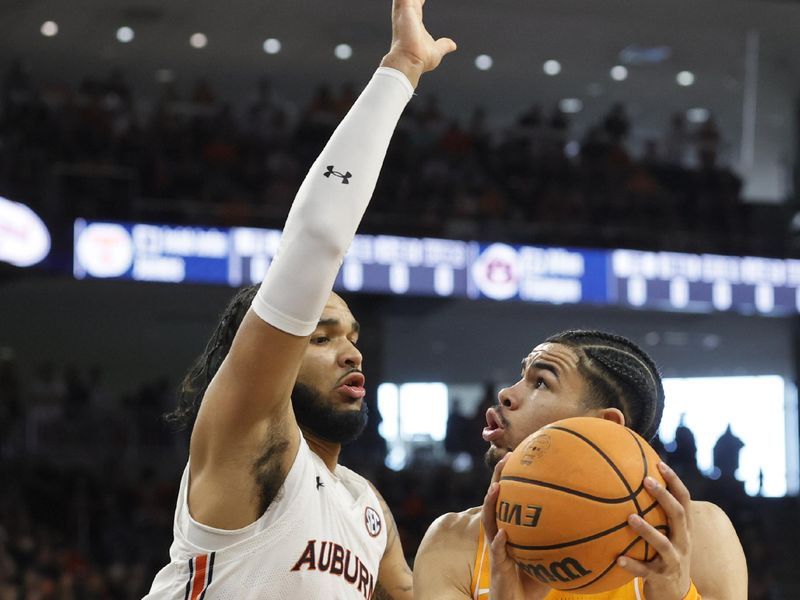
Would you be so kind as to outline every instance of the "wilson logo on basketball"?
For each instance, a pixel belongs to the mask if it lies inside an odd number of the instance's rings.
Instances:
[[[592,571],[583,567],[577,559],[570,557],[566,557],[559,561],[553,561],[549,565],[541,564],[535,565],[518,561],[516,562],[525,572],[534,577],[543,583],[548,584],[558,581],[563,582],[571,582],[592,573]]]
[[[368,507],[365,510],[365,524],[368,532],[373,538],[379,535],[382,529],[382,519],[375,509]]]

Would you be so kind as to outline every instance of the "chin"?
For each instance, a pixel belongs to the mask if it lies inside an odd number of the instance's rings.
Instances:
[[[352,400],[342,403],[342,406],[340,406],[339,410],[360,410],[364,400],[359,399],[359,400]]]
[[[504,456],[510,452],[507,448],[499,447],[492,444],[487,451],[485,455],[485,462],[489,468],[493,470],[494,468]]]

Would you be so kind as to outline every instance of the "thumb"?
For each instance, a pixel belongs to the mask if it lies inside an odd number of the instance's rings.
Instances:
[[[457,46],[455,42],[451,39],[446,37],[438,38],[434,43],[435,47],[440,55],[442,57],[456,50]]]
[[[493,541],[497,533],[496,514],[496,504],[499,493],[499,484],[496,482],[492,482],[485,497],[481,512],[481,518],[486,538]]]
[[[506,544],[508,540],[507,534],[504,529],[500,529],[492,541],[490,547],[491,563],[499,567],[505,567],[506,563],[511,561],[507,553]]]

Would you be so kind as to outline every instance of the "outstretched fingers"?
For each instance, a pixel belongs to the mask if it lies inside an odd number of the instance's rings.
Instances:
[[[422,73],[436,69],[446,55],[456,50],[456,44],[451,38],[445,37],[434,39],[425,27],[423,20],[423,0],[393,0],[392,25],[392,42],[389,54],[384,59],[384,65],[399,69],[406,74],[414,86]]]
[[[645,479],[645,486],[666,514],[669,526],[669,536],[659,531],[638,515],[631,515],[628,520],[629,524],[645,542],[651,545],[657,556],[649,562],[643,562],[624,556],[617,559],[617,564],[634,575],[645,579],[645,591],[648,597],[669,598],[681,598],[691,586],[691,533],[689,521],[691,497],[688,490],[678,476],[665,463],[659,463],[658,468],[664,479],[666,486],[659,483],[650,477]]]
[[[631,515],[628,519],[628,524],[643,540],[649,544],[658,555],[658,559],[648,562],[639,561],[626,556],[618,558],[617,564],[637,576],[644,577],[654,572],[663,572],[666,568],[679,562],[679,557],[668,537],[659,531],[638,515]]]
[[[658,466],[659,470],[664,478],[665,482],[670,494],[680,504],[683,509],[682,520],[686,524],[687,528],[691,526],[690,519],[690,513],[689,508],[691,504],[691,494],[687,487],[674,471],[665,463],[661,462]]]
[[[674,471],[662,461],[658,466],[666,484],[666,488],[653,480],[649,485],[648,490],[659,503],[666,512],[670,528],[670,540],[679,551],[688,553],[690,549],[690,510],[691,496],[689,490]]]
[[[639,515],[630,515],[628,523],[653,549],[658,555],[657,559],[646,563],[626,557],[619,557],[618,564],[635,575],[644,577],[652,573],[662,573],[678,568],[682,560],[690,554],[691,541],[690,536],[689,510],[691,499],[689,490],[673,470],[661,461],[658,466],[666,484],[666,488],[651,477],[647,477],[644,483],[648,491],[659,504],[666,514],[669,526],[669,537],[651,525]]]

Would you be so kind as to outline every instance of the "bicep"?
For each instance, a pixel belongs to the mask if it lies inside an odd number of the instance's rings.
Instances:
[[[210,383],[203,398],[192,436],[191,453],[194,466],[202,466],[205,462],[237,460],[241,454],[249,455],[260,447],[271,423],[279,423],[290,432],[294,431],[294,416],[290,409],[291,393],[309,338],[294,336],[282,331],[262,320],[250,309],[241,324],[228,354]]]
[[[376,600],[410,600],[414,598],[412,583],[412,573],[405,558],[402,544],[396,524],[388,504],[373,486],[376,495],[381,505],[387,529],[387,544],[379,567],[378,584],[374,598]]]
[[[702,513],[693,517],[692,562],[691,576],[698,590],[705,600],[747,600],[747,566],[743,550],[737,534],[729,518],[720,508],[714,505],[706,505]]]

